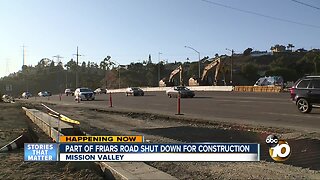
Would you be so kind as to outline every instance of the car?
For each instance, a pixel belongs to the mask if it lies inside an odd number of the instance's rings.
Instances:
[[[22,98],[29,99],[27,98],[32,97],[32,94],[30,92],[27,91],[22,93]]]
[[[127,88],[125,93],[127,97],[128,96],[130,95],[137,96],[144,96],[144,92],[141,88],[135,87],[130,87],[128,88]]]
[[[98,89],[94,90],[94,93],[97,94],[106,94],[107,93],[107,89],[100,88],[96,88]]]
[[[51,91],[46,91],[48,95],[48,96],[52,96],[52,95]]]
[[[38,96],[43,97],[45,97],[49,96],[48,92],[46,91],[42,91],[38,93]]]
[[[290,93],[291,99],[296,105],[298,109],[301,113],[310,113],[313,108],[315,108],[319,107],[320,103],[320,76],[306,76],[302,78],[301,78],[295,82],[295,83],[290,89]]]
[[[66,96],[71,95],[73,96],[74,94],[74,89],[67,88],[66,90],[65,88],[65,92]]]
[[[79,101],[84,100],[95,100],[95,95],[93,91],[91,89],[87,88],[77,88],[74,93],[75,97],[75,98],[76,101],[81,100]]]
[[[171,88],[166,91],[166,94],[169,98],[174,97],[178,97],[180,93],[180,97],[183,98],[193,98],[195,95],[194,91],[191,90],[186,87],[182,86],[176,86]]]
[[[11,103],[15,102],[14,98],[11,96],[6,94],[2,96],[2,101],[6,103]]]

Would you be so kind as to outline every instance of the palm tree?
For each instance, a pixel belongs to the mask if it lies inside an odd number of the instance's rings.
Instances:
[[[292,48],[296,47],[292,44],[288,44],[287,48],[292,51]]]

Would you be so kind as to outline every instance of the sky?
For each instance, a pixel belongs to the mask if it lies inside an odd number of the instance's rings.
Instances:
[[[314,0],[257,0],[0,0],[0,77],[19,71],[22,67],[23,57],[23,46],[25,46],[25,64],[34,66],[43,58],[53,59],[53,56],[61,55],[64,64],[74,57],[79,46],[79,62],[88,61],[100,63],[108,54],[111,59],[123,65],[147,60],[150,53],[153,62],[157,63],[160,59],[170,62],[179,61],[184,62],[188,59],[195,62],[198,58],[198,53],[184,46],[189,46],[200,52],[201,57],[207,56],[212,57],[217,53],[230,55],[230,51],[225,48],[234,49],[236,53],[241,53],[247,48],[264,51],[270,51],[270,47],[276,44],[293,44],[296,48],[320,48],[319,34],[320,30],[320,0]]]

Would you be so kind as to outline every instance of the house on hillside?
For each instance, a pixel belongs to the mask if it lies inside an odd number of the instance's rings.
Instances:
[[[270,50],[273,52],[271,53],[285,52],[286,52],[286,46],[277,44],[277,45],[271,47]]]
[[[272,55],[272,53],[271,52],[263,51],[252,51],[250,55],[253,57],[256,57],[268,55]]]

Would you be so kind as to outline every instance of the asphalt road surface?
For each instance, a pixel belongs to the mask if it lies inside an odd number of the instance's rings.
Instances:
[[[195,98],[181,99],[181,111],[184,115],[182,116],[217,121],[222,121],[234,123],[248,124],[252,124],[260,126],[284,128],[288,128],[310,132],[320,132],[320,109],[315,109],[309,114],[303,114],[299,112],[294,104],[290,101],[288,93],[269,93],[235,92],[196,92]],[[177,111],[177,99],[167,97],[164,92],[145,92],[145,96],[127,96],[123,93],[116,93],[112,94],[113,108],[131,111],[147,112],[174,115]],[[31,98],[27,101],[48,101],[67,105],[101,107],[109,108],[109,94],[104,94],[100,95],[96,95],[96,101],[82,101],[78,103],[74,101],[74,97],[62,95],[62,100],[60,101],[58,96],[53,96],[49,98]]]

